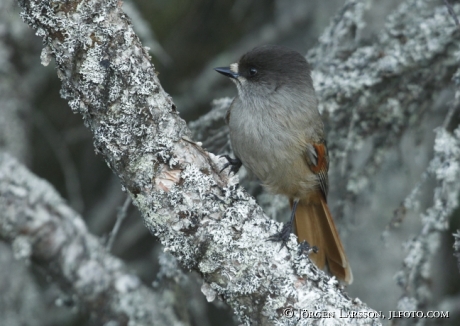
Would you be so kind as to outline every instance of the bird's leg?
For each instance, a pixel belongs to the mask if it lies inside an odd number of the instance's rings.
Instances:
[[[273,235],[268,238],[268,240],[276,242],[282,242],[282,246],[286,246],[287,241],[288,241],[293,230],[293,224],[295,216],[295,214],[299,200],[297,198],[294,202],[289,222],[285,224],[280,232]]]
[[[223,155],[219,157],[223,157],[227,159],[227,162],[223,167],[219,173],[220,173],[228,167],[231,166],[230,170],[229,171],[229,175],[232,171],[235,175],[238,172],[242,165],[242,161],[239,158],[235,157],[234,159],[227,155]]]

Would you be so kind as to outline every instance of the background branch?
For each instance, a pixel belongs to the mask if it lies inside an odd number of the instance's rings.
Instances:
[[[384,176],[383,182],[387,182],[391,191],[396,191],[402,195],[392,223],[400,223],[409,210],[416,212],[421,206],[427,211],[421,214],[422,225],[413,229],[417,236],[411,236],[405,245],[406,252],[402,268],[397,274],[397,282],[403,289],[404,294],[397,305],[400,310],[426,309],[432,297],[430,287],[432,274],[431,267],[439,250],[441,235],[448,229],[448,219],[458,205],[457,200],[460,194],[457,182],[451,183],[445,178],[445,169],[449,169],[450,180],[458,180],[456,167],[460,159],[457,155],[457,131],[452,132],[452,125],[458,123],[456,99],[448,110],[439,107],[439,101],[458,97],[458,70],[459,30],[449,17],[446,8],[441,4],[434,8],[429,1],[406,1],[387,18],[385,28],[371,44],[363,44],[361,35],[365,26],[366,1],[347,1],[320,38],[319,44],[308,53],[307,57],[314,68],[312,74],[322,113],[326,120],[328,131],[328,144],[331,149],[331,182],[334,186],[331,195],[336,217],[347,216],[352,224],[358,219],[353,211],[357,205],[361,204],[369,191],[376,197],[375,191],[376,175],[391,158],[391,148],[402,148],[402,160]],[[205,147],[215,151],[230,151],[227,128],[223,122],[225,113],[231,103],[229,99],[215,100],[213,110],[190,125],[197,139],[202,140]],[[428,134],[438,125],[441,129],[437,129],[433,158],[417,177],[418,164],[413,146],[409,149],[404,138],[409,130],[418,128],[420,134]],[[404,167],[419,179],[413,189],[401,194],[400,185],[397,181],[390,182],[388,175],[400,175]],[[377,254],[385,243],[365,236],[373,232],[354,233],[356,245],[366,243],[366,248]],[[266,211],[279,211],[286,208],[286,204],[276,200],[266,201],[263,194],[257,198]],[[365,266],[383,265],[389,268],[381,274],[388,272],[390,266],[398,262],[392,254],[391,263],[380,254],[375,262],[372,254]],[[363,218],[376,220],[380,215],[385,226],[385,212],[374,207]],[[431,208],[425,193],[431,186],[434,177],[437,183],[434,192],[434,204]],[[242,181],[255,194],[261,193],[253,183]],[[363,249],[355,247],[351,254],[363,253]],[[431,120],[432,127],[423,128],[427,119]],[[460,11],[457,5],[450,8],[456,12]],[[384,239],[389,242],[389,235],[386,231]],[[375,290],[381,292],[380,286],[376,286]]]
[[[459,121],[455,97],[458,79],[458,30],[451,16],[459,12],[458,4],[447,7],[441,0],[374,1],[346,1],[307,56],[313,67],[313,77],[327,128],[331,159],[330,179],[332,187],[329,202],[338,223],[357,281],[346,290],[354,297],[359,297],[378,310],[415,309],[431,310],[452,307],[456,300],[458,274],[450,234],[456,230],[458,188],[453,180],[457,175],[457,128]],[[213,307],[202,303],[192,308],[190,303],[204,301],[197,296],[196,275],[177,271],[178,265],[198,271],[206,279],[202,289],[209,299],[222,298],[233,305],[244,320],[265,320],[276,307],[288,307],[301,292],[265,288],[279,271],[267,271],[253,256],[244,252],[250,248],[260,248],[285,276],[292,272],[277,263],[281,254],[257,243],[259,239],[273,233],[277,224],[266,220],[245,194],[233,186],[238,180],[217,174],[215,157],[206,155],[190,138],[200,140],[204,149],[221,154],[231,152],[223,117],[231,99],[214,101],[214,111],[190,124],[194,137],[190,136],[179,119],[174,118],[174,108],[154,77],[147,56],[118,12],[115,2],[103,5],[94,0],[73,6],[40,7],[32,20],[45,40],[42,62],[47,63],[56,55],[59,75],[64,81],[63,95],[68,96],[75,111],[82,112],[94,132],[97,151],[105,153],[110,166],[122,177],[123,188],[134,195],[148,217],[149,229],[157,233],[173,255],[160,255],[160,266],[154,266],[160,249],[131,210],[114,244],[114,251],[133,267],[147,284],[153,282],[169,293],[182,320],[191,320],[186,315],[201,311],[192,317],[195,321],[211,318]],[[229,12],[225,2],[180,0],[192,4],[180,17],[180,6],[150,0],[147,5],[157,8],[151,12],[139,1],[144,17],[150,17],[159,41],[175,63],[160,75],[165,86],[193,101],[179,102],[181,112],[213,94],[236,94],[221,90],[226,83],[216,83],[204,73],[194,79],[191,71],[200,72],[198,62],[214,57],[216,67],[235,61],[241,53],[267,39],[304,51],[316,38],[315,29],[322,30],[320,11],[333,11],[335,0],[305,2],[300,0],[273,1],[274,7],[249,0],[236,1]],[[126,196],[97,159],[92,158],[91,134],[80,126],[79,116],[68,114],[53,88],[31,81],[43,78],[44,74],[26,73],[34,61],[17,59],[23,48],[18,42],[6,42],[6,58],[26,77],[20,79],[21,92],[40,95],[32,107],[38,107],[60,134],[65,135],[62,146],[67,146],[80,178],[88,225],[92,231],[105,237],[114,223],[115,209]],[[239,175],[242,184],[271,217],[287,218],[285,198],[268,194],[242,170]],[[53,168],[54,155],[40,149],[40,138],[32,136],[33,170],[54,183],[61,192],[66,193],[59,166]],[[290,244],[288,267],[297,272],[295,242]],[[244,35],[223,47],[223,39],[232,37],[234,31],[246,30]],[[0,38],[10,34],[19,40],[17,28],[0,28]],[[437,323],[433,320],[407,319],[399,323]],[[181,68],[187,69],[193,86],[188,87]],[[274,303],[253,304],[266,294]],[[207,59],[196,55],[205,53],[206,43],[213,45]],[[157,24],[170,20],[171,33]],[[139,15],[130,14],[133,24],[143,23]],[[148,40],[154,35],[142,28],[138,31]],[[258,236],[255,242],[248,241],[247,231]],[[6,99],[16,91],[12,88],[1,95]],[[293,308],[306,308],[303,303],[295,303]],[[245,220],[248,211],[257,217]],[[168,112],[160,109],[166,105],[173,109]],[[255,275],[245,271],[259,269]],[[13,17],[7,15],[0,25]],[[452,214],[450,232],[446,232]],[[178,9],[171,17],[171,7]],[[39,167],[36,157],[46,169]],[[384,231],[383,241],[377,237]],[[302,320],[312,324],[318,320]],[[208,108],[201,104],[201,113]]]
[[[21,1],[25,21],[35,28],[46,44],[41,58],[46,61],[54,56],[63,87],[60,93],[68,99],[72,110],[81,114],[93,133],[95,146],[132,196],[135,204],[143,214],[146,226],[161,240],[167,250],[179,259],[184,266],[202,272],[205,282],[204,290],[209,300],[217,295],[230,304],[242,321],[265,324],[287,319],[282,314],[282,309],[289,306],[307,308],[320,307],[325,311],[338,309],[360,311],[369,309],[363,304],[351,301],[342,293],[337,285],[302,256],[298,256],[295,238],[289,242],[290,250],[279,251],[278,246],[258,239],[268,238],[279,225],[266,217],[251,198],[230,180],[218,174],[217,160],[188,139],[189,133],[184,123],[177,115],[174,104],[161,87],[147,54],[132,30],[131,25],[115,2],[83,1],[77,6],[60,5],[52,7],[40,1]],[[364,318],[356,323],[369,323]]]
[[[39,268],[68,294],[66,305],[81,305],[80,309],[88,310],[97,324],[116,322],[121,325],[133,324],[142,325],[185,325],[178,321],[172,308],[165,305],[165,299],[143,285],[137,276],[129,272],[120,260],[110,255],[95,237],[89,234],[81,217],[66,205],[64,201],[48,183],[34,176],[17,161],[7,154],[0,154],[0,208],[2,212],[0,216],[0,238],[12,245],[16,258],[32,263]]]

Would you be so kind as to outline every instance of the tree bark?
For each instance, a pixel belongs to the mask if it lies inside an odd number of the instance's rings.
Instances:
[[[109,254],[97,238],[89,233],[82,218],[72,210],[50,185],[32,174],[15,159],[7,154],[0,153],[0,218],[0,238],[11,244],[16,258],[36,265],[69,295],[67,305],[77,305],[81,309],[89,311],[96,323],[101,325],[116,321],[120,325],[185,325],[177,319],[172,307],[167,307],[163,298],[144,285],[138,277],[127,270],[122,261]]]
[[[296,324],[298,320],[285,315],[288,309],[330,312],[331,322],[342,324],[339,312],[373,312],[365,304],[347,297],[336,281],[317,269],[306,257],[298,252],[296,240],[292,235],[287,250],[265,240],[281,226],[268,218],[245,191],[238,187],[236,178],[219,173],[222,161],[191,140],[189,131],[178,115],[171,99],[162,88],[146,50],[142,47],[118,1],[88,0],[62,3],[20,0],[24,19],[44,39],[43,64],[55,58],[59,76],[63,84],[61,94],[68,99],[72,111],[81,114],[93,134],[95,147],[118,177],[142,214],[147,227],[186,268],[198,271],[204,278],[203,291],[209,300],[219,297],[231,305],[240,319],[247,324]],[[364,173],[355,173],[344,179],[343,187],[349,190],[351,198],[361,191],[382,158],[383,150],[398,140],[403,130],[419,121],[411,116],[421,116],[431,93],[447,86],[458,65],[459,30],[446,16],[444,7],[431,8],[426,1],[405,1],[389,18],[385,32],[370,46],[361,46],[356,35],[363,27],[362,17],[367,1],[349,1],[320,39],[320,44],[307,56],[314,67],[313,77],[320,101],[320,109],[328,120],[332,160],[339,158],[347,165],[347,153],[361,145],[364,138],[375,137],[372,154]],[[379,324],[378,318],[347,319],[352,324]],[[431,216],[443,219],[457,203],[451,202],[440,214]],[[450,183],[453,194],[460,190]],[[306,323],[314,323],[315,319],[304,319]]]
[[[134,33],[128,18],[121,11],[119,1],[89,1],[54,3],[38,1],[20,1],[24,19],[44,39],[45,47],[42,53],[42,60],[45,64],[55,57],[59,76],[63,84],[61,94],[68,99],[72,111],[82,114],[86,125],[93,131],[95,149],[103,155],[107,163],[118,176],[142,213],[147,227],[161,240],[166,250],[174,254],[186,268],[198,270],[203,276],[205,283],[203,288],[209,300],[218,296],[230,304],[244,323],[269,324],[288,321],[282,311],[288,307],[335,312],[339,309],[346,311],[371,311],[364,304],[350,300],[341,290],[337,282],[313,266],[305,256],[298,254],[296,241],[293,236],[288,244],[289,250],[280,250],[279,245],[264,241],[279,228],[279,224],[266,217],[253,199],[235,184],[236,180],[219,173],[220,161],[188,138],[190,134],[184,122],[178,115],[171,99],[162,89],[149,56]],[[370,319],[361,319],[357,323],[369,323]]]

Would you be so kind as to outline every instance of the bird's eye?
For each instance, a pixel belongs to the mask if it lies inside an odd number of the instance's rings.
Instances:
[[[257,69],[255,68],[250,68],[249,72],[250,76],[255,76],[257,73]]]

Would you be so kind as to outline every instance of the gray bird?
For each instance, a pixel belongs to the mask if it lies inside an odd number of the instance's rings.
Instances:
[[[231,144],[236,158],[227,157],[228,163],[224,168],[230,165],[233,172],[237,171],[242,164],[260,179],[264,187],[273,193],[286,195],[289,199],[292,210],[290,222],[285,224],[282,231],[269,238],[275,241],[286,242],[295,225],[298,242],[305,242],[320,249],[310,257],[321,270],[327,265],[330,272],[340,280],[350,284],[354,279],[344,249],[327,204],[328,182],[328,152],[324,134],[324,128],[317,106],[317,101],[310,74],[309,64],[301,54],[286,47],[267,45],[258,47],[243,55],[238,62],[226,67],[215,68],[216,71],[230,78],[237,86],[238,94],[233,101],[227,115],[227,121],[230,131]]]

